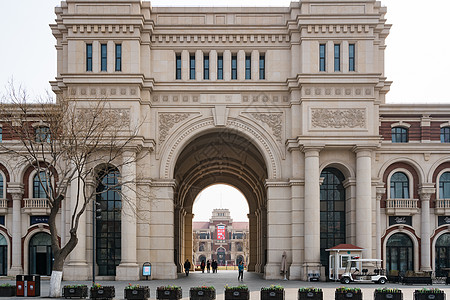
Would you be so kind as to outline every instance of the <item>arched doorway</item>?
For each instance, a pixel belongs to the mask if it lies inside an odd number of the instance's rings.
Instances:
[[[435,272],[437,277],[442,277],[447,276],[447,275],[449,271],[447,270],[442,270],[445,268],[450,268],[450,233],[445,233],[440,236],[437,240],[435,246]]]
[[[226,257],[226,252],[224,248],[221,247],[217,249],[217,258],[218,264],[219,266],[223,266],[225,265]]]
[[[337,168],[325,168],[321,174],[321,178],[323,178],[323,182],[320,188],[320,252],[321,264],[325,266],[326,274],[328,277],[329,253],[325,250],[346,242],[346,229],[345,206],[346,195],[344,185],[343,187],[344,176]]]
[[[97,196],[96,200],[100,205],[101,213],[101,217],[96,220],[96,260],[98,267],[98,275],[109,276],[116,276],[116,267],[120,264],[121,258],[121,215],[122,203],[120,193],[120,185],[118,185],[120,174],[116,168],[107,168],[99,173],[99,184],[97,187]]]
[[[249,255],[249,270],[263,272],[266,252],[267,220],[266,204],[267,198],[265,185],[267,177],[267,170],[265,161],[261,153],[251,141],[235,132],[229,131],[222,132],[209,132],[192,140],[181,152],[175,165],[174,174],[176,183],[175,194],[174,228],[175,242],[175,256],[174,260],[179,272],[181,271],[181,262],[192,255],[193,248],[192,233],[193,206],[196,198],[203,189],[216,184],[227,184],[239,190],[248,202],[250,246]],[[217,255],[216,259],[220,263],[219,250],[212,255]]]
[[[45,275],[47,276],[51,275],[51,273],[53,262],[53,257],[51,249],[51,236],[47,233],[41,232],[36,234],[30,239],[29,246],[29,274]]]
[[[4,236],[0,234],[0,276],[6,276],[7,274],[7,265],[8,267],[7,258],[7,242]]]
[[[414,270],[414,262],[413,243],[411,239],[408,235],[401,233],[397,233],[390,236],[386,244],[386,268],[388,272],[392,270],[396,270],[401,272],[405,272],[409,270]]]

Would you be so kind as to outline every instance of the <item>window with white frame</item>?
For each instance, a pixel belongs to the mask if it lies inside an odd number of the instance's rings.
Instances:
[[[410,197],[409,184],[409,179],[407,175],[403,172],[396,172],[391,176],[390,181],[390,198],[393,199],[409,199]]]
[[[49,143],[50,141],[50,128],[46,126],[39,126],[35,128],[35,141],[41,143],[45,142]]]
[[[1,171],[0,173],[0,199],[2,199],[6,198],[6,194],[4,188],[5,190],[6,185],[4,181],[5,177],[3,173]]]
[[[448,171],[446,172],[444,172],[439,178],[439,199],[450,199],[450,172]]]
[[[33,177],[32,192],[33,198],[48,198],[47,195],[46,191],[51,193],[51,189],[50,179],[46,172],[42,171],[38,173],[36,173]]]

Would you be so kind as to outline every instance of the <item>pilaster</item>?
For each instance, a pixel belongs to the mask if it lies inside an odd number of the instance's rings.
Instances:
[[[434,184],[424,184],[419,188],[419,193],[421,204],[421,262],[420,271],[432,271],[431,264],[431,246],[430,239],[431,235],[430,224],[430,200],[431,196],[435,193],[436,189],[434,188]]]
[[[13,183],[9,182],[7,192],[12,196],[13,206],[13,213],[12,236],[12,260],[11,267],[8,273],[9,276],[13,276],[23,274],[22,257],[22,251],[21,238],[22,234],[21,227],[22,229],[21,210],[21,203],[23,196],[24,191],[23,184],[19,183]]]

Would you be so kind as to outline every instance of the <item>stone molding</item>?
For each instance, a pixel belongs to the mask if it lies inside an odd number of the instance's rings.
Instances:
[[[337,129],[346,128],[366,128],[366,108],[350,108],[346,109],[336,108],[311,108],[311,128],[333,128]]]
[[[371,28],[371,26],[367,24],[350,24],[352,25],[341,24],[333,25],[335,24],[325,25],[315,24],[317,25],[308,25],[303,27],[306,28],[306,32],[309,34],[322,33],[357,33],[369,33]]]
[[[363,97],[365,98],[369,97],[373,97],[374,93],[373,90],[375,89],[372,87],[353,87],[349,86],[339,87],[318,87],[310,86],[302,89],[302,95],[309,97],[315,97],[320,96],[321,98],[326,97],[346,97],[346,98],[350,96],[359,98]]]
[[[127,24],[119,25],[115,24],[115,25],[110,24],[110,25],[106,24],[100,25],[96,24],[92,25],[86,24],[87,25],[80,24],[82,25],[73,25],[72,28],[72,32],[75,33],[134,33],[134,25],[125,25]]]
[[[289,96],[285,94],[273,94],[259,93],[257,94],[233,94],[232,96],[227,94],[218,95],[208,94],[153,94],[152,99],[152,104],[173,104],[177,105],[182,104],[192,103],[197,105],[202,104],[228,104],[255,103],[262,103],[289,104]],[[205,80],[205,82],[216,83],[213,81]]]
[[[151,36],[151,43],[187,43],[185,44],[193,43],[240,43],[238,44],[246,43],[269,43],[277,45],[284,42],[286,43],[290,42],[290,36],[287,34],[253,34],[249,35],[241,34],[236,34],[198,35],[194,34],[180,35],[159,34],[155,34]]]

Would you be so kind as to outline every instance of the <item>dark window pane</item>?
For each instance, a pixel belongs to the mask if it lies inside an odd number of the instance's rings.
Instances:
[[[86,44],[86,71],[92,71],[92,44]]]
[[[326,69],[326,45],[324,44],[320,44],[319,47],[319,71],[325,71]]]
[[[259,79],[265,79],[265,57],[264,55],[260,55],[259,64]]]
[[[231,79],[235,80],[236,78],[237,80],[237,56],[232,56],[231,67]]]
[[[349,44],[349,71],[355,71],[355,44]]]
[[[196,60],[195,62],[195,57],[196,56],[192,55],[190,57],[190,79],[193,80],[195,79],[195,66]]]
[[[107,71],[107,44],[101,44],[101,71]]]
[[[122,49],[121,44],[116,44],[115,47],[115,56],[116,54],[115,61],[115,71],[121,71],[122,69]]]
[[[335,72],[340,71],[340,44],[335,44],[334,47],[334,70]]]
[[[245,59],[245,79],[247,80],[251,79],[251,56],[246,56]]]

